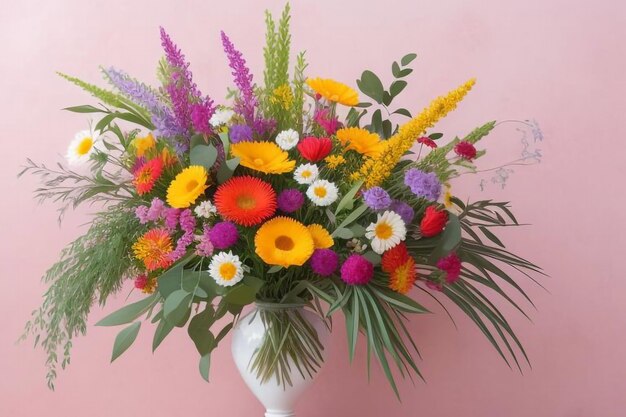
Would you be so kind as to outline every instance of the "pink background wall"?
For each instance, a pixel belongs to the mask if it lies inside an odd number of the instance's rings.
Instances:
[[[492,186],[482,193],[473,177],[454,188],[457,193],[512,201],[518,218],[534,225],[506,235],[511,248],[544,266],[552,277],[544,281],[550,293],[527,283],[525,287],[536,302],[537,310],[530,310],[534,325],[509,308],[505,308],[526,346],[534,366],[522,376],[508,369],[480,333],[455,309],[459,330],[429,300],[421,300],[438,313],[415,319],[410,325],[425,358],[421,365],[428,383],[401,383],[404,404],[398,403],[378,370],[369,384],[366,380],[363,345],[353,366],[348,365],[343,325],[339,319],[332,343],[333,353],[318,383],[298,405],[299,416],[529,416],[542,417],[623,416],[626,403],[626,336],[626,285],[623,272],[624,224],[624,127],[626,7],[624,2],[571,0],[397,1],[380,2],[315,0],[293,2],[294,46],[308,51],[309,74],[327,76],[353,83],[364,68],[387,73],[390,62],[413,50],[419,54],[416,70],[402,104],[417,111],[430,99],[474,75],[480,81],[468,100],[440,126],[448,135],[463,134],[486,120],[537,118],[547,139],[540,145],[545,161],[514,173],[504,191]],[[279,12],[283,2],[132,1],[92,2],[69,0],[46,2],[4,1],[0,15],[0,37],[3,47],[0,68],[1,197],[0,264],[0,416],[159,417],[177,415],[261,416],[262,409],[239,379],[230,357],[229,339],[213,357],[212,384],[205,384],[197,374],[197,353],[183,331],[168,339],[154,356],[150,353],[151,332],[143,331],[136,345],[112,366],[108,362],[116,329],[89,327],[89,337],[76,339],[72,366],[60,376],[55,394],[45,388],[42,352],[14,343],[44,290],[38,279],[66,244],[84,230],[85,213],[70,214],[60,229],[52,206],[38,207],[30,195],[36,184],[35,178],[16,179],[15,174],[26,157],[52,164],[62,155],[74,133],[87,125],[84,117],[60,111],[62,107],[91,102],[89,97],[54,75],[56,69],[96,82],[100,79],[97,65],[115,65],[151,83],[159,54],[158,25],[164,25],[187,54],[200,87],[220,99],[231,82],[217,32],[223,27],[242,50],[259,80],[262,56],[264,8]],[[498,129],[487,143],[494,160],[506,161],[520,152],[519,136],[511,126]],[[107,307],[109,312],[122,302],[122,296]],[[93,322],[104,314],[95,310]]]

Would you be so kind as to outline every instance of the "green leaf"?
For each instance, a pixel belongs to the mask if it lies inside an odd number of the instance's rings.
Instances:
[[[211,352],[215,348],[216,344],[215,338],[209,329],[215,321],[213,309],[209,304],[204,311],[193,317],[189,323],[188,329],[188,333],[200,355],[203,356]]]
[[[192,294],[182,289],[175,291],[168,296],[165,301],[163,311],[164,309],[164,319],[174,325],[179,324],[181,320],[185,317],[190,310],[190,305],[192,297]]]
[[[391,137],[392,133],[392,124],[390,120],[386,119],[382,121],[382,136],[387,139]]]
[[[362,205],[358,207],[347,216],[331,235],[332,236],[334,237],[338,229],[344,228],[348,226],[353,222],[357,220],[368,208],[367,205],[363,204]]]
[[[75,106],[61,109],[64,110],[77,113],[93,113],[106,112],[108,111],[89,105],[83,105],[79,106]]]
[[[156,294],[152,294],[152,295],[134,303],[128,305],[108,315],[95,324],[98,326],[115,326],[132,322],[150,309],[154,305],[155,305],[158,299]]]
[[[356,183],[353,186],[343,197],[338,204],[334,214],[336,216],[344,209],[352,209],[355,199],[355,195],[357,194],[364,182],[364,180],[361,180]]]
[[[382,113],[380,109],[379,109],[374,112],[372,116],[371,127],[370,132],[380,134],[378,135],[383,136],[382,121]]]
[[[282,270],[284,267],[280,265],[275,265],[273,266],[267,270],[267,274],[273,274],[278,272]]]
[[[190,148],[192,149],[197,146],[200,145],[207,145],[207,142],[204,135],[202,134],[196,134],[191,137],[190,142]]]
[[[505,245],[501,242],[499,238],[485,227],[479,227],[479,228],[484,235],[491,241],[499,246],[505,249]]]
[[[209,382],[210,360],[210,353],[207,354],[202,356],[199,362],[199,371],[202,377],[205,381]]]
[[[392,73],[394,77],[398,78],[401,70],[400,66],[395,60],[392,65]]]
[[[389,106],[391,103],[393,99],[393,97],[389,92],[385,91],[384,90],[383,97],[383,103],[385,106]]]
[[[372,106],[372,103],[366,102],[360,102],[355,106],[353,107],[362,108],[367,108]]]
[[[443,138],[443,133],[433,133],[428,136],[428,137],[433,140],[436,140],[441,138],[442,136]]]
[[[112,353],[111,362],[112,362],[128,349],[133,343],[135,341],[141,326],[141,322],[135,322],[118,333],[115,340]]]
[[[222,143],[224,152],[224,155],[228,155],[229,150],[230,146],[230,141],[227,133],[223,133],[223,132],[218,135]]]
[[[190,165],[197,165],[202,166],[207,169],[207,171],[211,169],[217,159],[218,153],[216,148],[212,145],[197,145],[191,149],[190,154]]]
[[[102,131],[116,118],[115,114],[108,114],[105,116],[95,125],[94,130],[101,131]]]
[[[346,228],[337,228],[332,235],[334,237],[341,239],[348,240],[346,239],[351,239],[354,237],[354,233],[350,229]]]
[[[413,69],[409,68],[406,68],[399,72],[397,79],[398,78],[401,78],[407,76],[413,72]]]
[[[384,88],[382,83],[378,76],[371,71],[367,70],[362,73],[360,80],[357,80],[357,84],[360,90],[366,95],[372,98],[378,103],[382,103],[383,98]]]
[[[402,66],[406,66],[414,60],[417,56],[417,54],[413,53],[409,53],[402,58],[401,61]]]
[[[217,178],[219,185],[225,182],[232,177],[236,168],[238,167],[240,161],[239,157],[227,160],[221,164],[217,174]]]
[[[369,261],[375,266],[379,265],[381,261],[381,255],[378,254],[372,251],[367,251],[369,252],[364,253],[363,256],[365,258]]]
[[[231,304],[237,305],[241,305],[241,306],[250,304],[255,301],[257,291],[254,289],[246,285],[238,285],[232,289],[224,296],[224,300]]]
[[[353,225],[348,228],[352,231],[353,237],[361,237],[365,235],[366,229],[366,228],[361,225],[357,223]]]
[[[391,114],[400,114],[405,116],[411,118],[412,116],[409,110],[408,110],[404,108],[400,108],[396,110]]]
[[[256,291],[258,292],[265,284],[265,280],[262,279],[258,277],[250,275],[245,275],[243,279],[243,283],[247,286],[248,286],[252,288]]]
[[[402,80],[396,80],[391,84],[389,92],[390,92],[392,98],[393,98],[400,94],[408,84],[406,81]]]
[[[153,352],[159,347],[162,342],[169,334],[175,326],[171,324],[165,319],[161,319],[158,324],[154,334],[152,345],[152,350]]]

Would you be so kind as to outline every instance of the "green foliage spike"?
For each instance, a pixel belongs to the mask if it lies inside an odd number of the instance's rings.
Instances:
[[[107,105],[118,108],[123,108],[126,103],[126,101],[121,95],[86,82],[78,78],[70,76],[61,72],[57,72],[58,75],[81,88],[100,100]]]

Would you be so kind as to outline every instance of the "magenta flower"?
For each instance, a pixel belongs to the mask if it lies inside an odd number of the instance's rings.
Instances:
[[[368,283],[373,277],[374,269],[373,264],[361,255],[353,254],[347,258],[341,267],[340,271],[342,280],[349,285],[363,285]]]
[[[457,155],[466,160],[471,161],[476,157],[477,153],[476,149],[473,144],[467,141],[461,141],[454,146],[454,150]]]
[[[286,213],[291,213],[296,211],[300,209],[304,203],[304,197],[303,193],[296,189],[286,189],[279,194],[277,200],[278,208],[282,211]]]
[[[450,284],[456,282],[459,278],[461,270],[461,261],[459,257],[454,253],[450,253],[450,254],[438,260],[436,264],[437,268],[438,268],[446,273],[446,282]]]
[[[229,222],[219,222],[214,225],[209,232],[209,235],[211,242],[215,248],[220,249],[226,249],[230,247],[236,243],[239,237],[237,228],[233,223]]]
[[[339,261],[339,256],[333,250],[329,249],[316,249],[310,259],[310,265],[313,271],[317,274],[321,276],[329,276],[333,274],[337,269]]]

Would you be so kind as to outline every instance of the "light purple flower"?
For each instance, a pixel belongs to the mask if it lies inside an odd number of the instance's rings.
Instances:
[[[363,192],[363,198],[368,207],[374,210],[384,210],[388,208],[391,203],[391,199],[389,195],[383,188],[375,186],[370,188]]]
[[[152,201],[150,206],[147,212],[147,214],[149,221],[155,222],[162,218],[164,211],[166,207],[163,201],[158,198],[154,198]]]
[[[247,125],[234,125],[230,127],[229,133],[230,141],[233,143],[237,143],[247,141],[251,141],[253,134],[252,129]]]
[[[200,256],[207,257],[213,256],[214,248],[209,235],[211,229],[209,225],[204,225],[203,233],[200,237],[199,242],[196,246],[196,254]]]
[[[394,200],[388,208],[398,214],[402,219],[406,225],[411,224],[414,219],[415,213],[412,207],[408,204],[402,201],[398,200]]]
[[[148,207],[143,205],[135,208],[135,214],[136,216],[139,220],[141,224],[145,224],[148,223]]]
[[[436,174],[432,172],[428,173],[415,168],[411,168],[405,172],[404,182],[416,196],[424,198],[431,201],[437,201],[441,192],[441,185]]]

